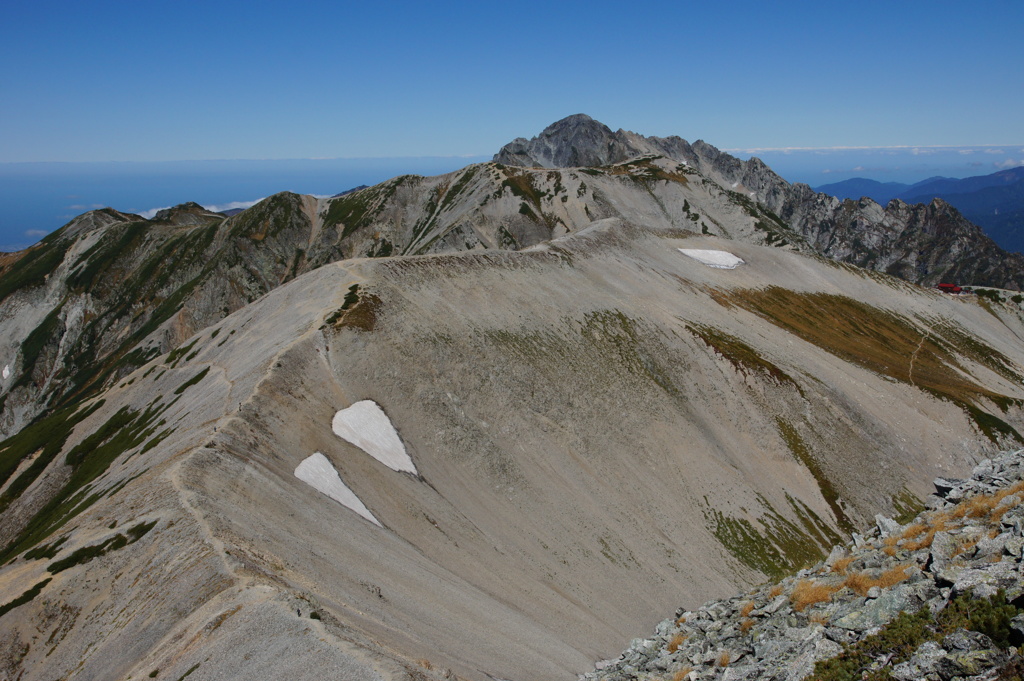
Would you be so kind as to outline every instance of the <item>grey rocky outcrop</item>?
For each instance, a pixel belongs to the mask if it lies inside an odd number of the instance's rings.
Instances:
[[[880,630],[900,613],[927,609],[936,616],[961,594],[977,600],[999,595],[1014,606],[1024,605],[1024,565],[1021,561],[1024,498],[1015,491],[1024,487],[1024,450],[1016,450],[981,462],[967,480],[936,479],[930,509],[905,525],[881,516],[859,547],[836,547],[825,561],[771,585],[725,600],[709,602],[694,611],[677,610],[675,617],[660,622],[651,638],[635,639],[618,659],[599,662],[595,671],[580,676],[581,681],[727,680],[762,679],[797,681],[811,677],[816,662],[832,658]],[[1024,613],[1011,620],[1010,647],[999,647],[987,634],[960,628],[940,640],[922,642],[907,660],[898,661],[893,653],[873,661],[875,669],[887,668],[890,675],[899,681],[968,679],[974,681],[996,678],[1001,669],[1023,663],[1016,646],[1024,642]],[[883,577],[904,570],[896,583],[886,586]],[[874,580],[883,583],[863,589]]]

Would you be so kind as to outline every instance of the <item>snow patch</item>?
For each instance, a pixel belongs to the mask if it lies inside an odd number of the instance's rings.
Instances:
[[[11,374],[11,370],[9,365],[5,365],[5,366],[2,372],[2,378],[5,380],[9,378]]]
[[[335,434],[366,452],[381,463],[395,471],[406,472],[418,475],[415,465],[407,453],[392,423],[381,407],[371,400],[363,400],[337,412],[332,421],[332,428]]]
[[[678,250],[685,255],[702,263],[710,267],[724,269],[734,269],[738,266],[746,263],[742,259],[728,252],[719,250],[693,249],[687,249],[679,248]]]
[[[371,522],[382,527],[381,523],[377,520],[356,495],[342,481],[337,471],[327,458],[321,452],[316,452],[301,462],[294,471],[296,477],[320,492],[345,506]]]

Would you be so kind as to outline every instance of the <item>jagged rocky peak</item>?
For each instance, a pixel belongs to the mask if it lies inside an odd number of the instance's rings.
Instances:
[[[494,157],[494,161],[510,165],[530,167],[572,167],[599,166],[624,160],[622,143],[611,129],[587,115],[582,113],[569,116],[553,123],[532,139],[518,138],[503,147]]]
[[[555,168],[604,166],[623,162],[640,156],[651,155],[663,155],[678,161],[690,161],[695,159],[692,149],[686,141],[678,137],[661,138],[645,136],[621,129],[614,132],[607,126],[585,114],[575,114],[553,123],[532,139],[518,138],[503,147],[494,157],[495,162],[517,166]]]
[[[560,168],[605,166],[620,163],[643,156],[664,156],[675,161],[695,166],[714,180],[730,184],[735,183],[766,185],[784,182],[759,160],[742,161],[700,139],[692,144],[677,136],[662,137],[648,136],[621,129],[614,132],[607,126],[585,114],[575,114],[553,123],[532,139],[518,138],[507,144],[494,156],[494,162],[525,167]]]

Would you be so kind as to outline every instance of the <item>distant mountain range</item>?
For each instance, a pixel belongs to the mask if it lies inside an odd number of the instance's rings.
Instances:
[[[940,177],[933,177],[914,184],[884,183],[864,178],[856,178],[817,187],[816,191],[832,195],[840,199],[868,197],[884,205],[896,197],[909,204],[928,203],[935,198],[940,198],[957,208],[967,219],[983,228],[987,235],[1007,251],[1024,252],[1024,166],[985,175],[960,179]]]

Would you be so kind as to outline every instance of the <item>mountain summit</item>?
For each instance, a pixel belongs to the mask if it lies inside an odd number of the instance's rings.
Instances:
[[[515,166],[553,168],[605,166],[623,162],[644,155],[661,155],[677,159],[688,146],[685,141],[677,137],[664,138],[647,137],[623,130],[613,132],[609,127],[585,114],[580,113],[569,116],[553,123],[532,139],[518,138],[505,145],[493,158],[495,162]]]

